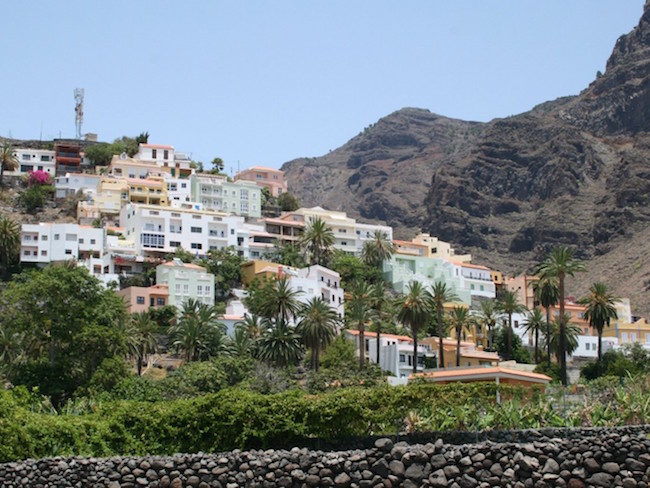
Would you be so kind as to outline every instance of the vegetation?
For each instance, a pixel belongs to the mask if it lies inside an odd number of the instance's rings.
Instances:
[[[19,161],[13,153],[13,149],[11,145],[5,140],[0,148],[0,185],[2,185],[2,180],[5,170],[13,171],[19,167]]]
[[[325,265],[326,259],[330,253],[335,240],[333,231],[325,221],[318,217],[316,217],[310,220],[300,240],[300,245],[305,249],[306,253],[309,257],[309,264],[314,264]]]
[[[527,310],[525,305],[519,303],[516,293],[513,291],[505,289],[501,292],[497,302],[497,309],[508,317],[507,336],[507,340],[506,359],[513,359],[512,352],[513,354],[512,347],[513,336],[512,325],[512,315],[516,313],[523,313]]]
[[[145,132],[134,138],[124,136],[113,141],[113,143],[100,143],[88,146],[84,149],[85,157],[95,166],[108,166],[114,155],[119,155],[125,152],[129,157],[133,157],[139,150],[139,143],[144,143],[148,140],[149,134]]]
[[[437,329],[439,340],[438,363],[440,368],[445,368],[443,340],[442,339],[446,336],[445,331],[445,327],[443,319],[444,307],[445,303],[454,301],[458,299],[455,293],[443,282],[436,282],[433,287],[429,298],[431,306],[432,306],[436,313],[437,323]]]
[[[604,327],[609,325],[611,320],[618,318],[615,306],[615,302],[620,299],[613,296],[604,283],[598,282],[591,285],[588,295],[580,299],[578,303],[586,307],[585,309],[584,318],[589,322],[590,326],[596,330],[598,335],[598,360],[600,361],[602,357],[602,336]]]
[[[0,276],[3,280],[7,279],[11,268],[18,263],[20,250],[21,234],[21,228],[14,220],[4,215],[0,215]]]
[[[429,321],[430,317],[429,296],[424,287],[419,282],[415,281],[409,284],[407,290],[407,294],[400,299],[398,303],[398,320],[410,328],[413,341],[413,373],[417,373],[418,357],[417,351],[418,343],[418,333]]]

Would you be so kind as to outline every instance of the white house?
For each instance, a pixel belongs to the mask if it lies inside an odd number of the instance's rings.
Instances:
[[[76,224],[62,223],[41,223],[37,224],[23,224],[21,231],[21,241],[20,260],[24,263],[36,263],[44,265],[51,262],[55,262],[85,259],[91,257],[100,257],[104,254],[105,238],[105,230]]]
[[[20,148],[16,148],[12,151],[14,156],[18,161],[19,165],[15,171],[7,171],[6,174],[11,175],[25,174],[31,171],[35,171],[39,170],[47,173],[54,177],[56,170],[55,150]]]
[[[251,226],[246,224],[243,217],[212,211],[203,210],[199,204],[184,204],[177,207],[165,207],[129,203],[123,207],[120,213],[120,226],[124,228],[124,234],[126,238],[135,242],[136,250],[139,254],[162,255],[173,252],[179,247],[201,256],[206,255],[209,250],[233,247],[242,257],[249,258],[250,254],[249,246]]]
[[[382,370],[389,371],[394,377],[405,379],[413,372],[413,364],[414,360],[413,351],[413,339],[407,336],[391,334],[380,334],[380,351],[379,364]],[[377,363],[377,354],[376,350],[377,336],[375,332],[366,331],[364,334],[365,350],[366,357],[370,362]],[[425,358],[431,358],[432,363],[435,363],[437,355],[436,351],[432,351],[428,345],[419,343],[417,355],[417,371],[422,372],[425,368]],[[359,344],[359,330],[347,329],[344,332],[347,338],[353,340],[358,350]]]
[[[66,173],[66,176],[59,176],[55,178],[55,198],[64,198],[69,195],[76,194],[79,190],[86,194],[92,194],[96,193],[97,187],[102,177],[99,175],[83,173]]]
[[[303,303],[307,303],[311,299],[319,297],[327,303],[331,308],[335,310],[339,318],[343,320],[344,314],[344,291],[340,284],[340,276],[337,272],[318,265],[314,265],[309,267],[299,269],[287,267],[281,267],[281,273],[289,278],[289,282],[291,289],[301,292],[296,298]]]
[[[174,202],[192,202],[191,189],[191,183],[188,178],[172,177],[169,173],[164,173],[164,179],[167,189],[168,199],[171,205]]]

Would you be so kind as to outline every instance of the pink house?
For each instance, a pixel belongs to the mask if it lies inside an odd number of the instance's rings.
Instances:
[[[137,287],[133,286],[118,291],[117,294],[121,296],[125,303],[128,313],[135,313],[148,310],[150,308],[162,307],[168,304],[168,285],[154,285],[150,287]]]
[[[260,166],[255,166],[237,173],[234,177],[234,181],[243,180],[255,182],[259,186],[269,188],[272,196],[276,197],[283,193],[287,193],[287,184],[284,180],[284,172],[276,169]]]

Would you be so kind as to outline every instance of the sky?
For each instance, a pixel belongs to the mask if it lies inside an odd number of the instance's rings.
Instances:
[[[423,108],[448,117],[480,121],[521,113],[544,101],[579,93],[603,70],[617,38],[637,25],[643,10],[643,0],[314,0],[232,1],[212,0],[162,0],[60,1],[6,2],[3,8],[3,26],[0,32],[0,56],[6,72],[0,80],[0,136],[21,139],[44,139],[75,136],[74,88],[85,89],[83,133],[97,133],[101,142],[149,131],[151,143],[168,144],[206,164],[221,156],[229,173],[255,165],[277,167],[294,158],[320,156],[338,147],[378,119],[404,107]]]

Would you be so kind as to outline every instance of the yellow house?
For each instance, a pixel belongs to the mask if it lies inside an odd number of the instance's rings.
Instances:
[[[469,254],[460,255],[456,254],[450,243],[442,241],[435,237],[427,233],[419,233],[411,242],[415,244],[423,245],[425,248],[425,257],[438,258],[452,260],[458,262],[467,263],[471,262],[471,255]]]
[[[499,358],[498,353],[484,351],[476,346],[473,342],[465,341],[461,341],[460,355],[461,357],[461,366],[466,367],[491,366],[498,364]],[[443,345],[445,364],[447,368],[456,366],[456,360],[457,340],[449,338],[443,338]],[[419,341],[421,344],[429,346],[432,351],[439,351],[439,337],[427,337]]]
[[[646,344],[650,344],[650,325],[645,318],[641,318],[633,323],[629,323],[624,320],[618,320],[611,323],[609,327],[605,327],[603,331],[603,337],[610,337],[617,338],[620,345],[637,343]]]
[[[263,281],[269,279],[276,279],[280,271],[283,266],[281,264],[258,260],[252,260],[241,265],[241,276],[243,285],[248,286],[255,280]]]
[[[150,176],[145,179],[138,179],[128,178],[126,181],[128,185],[129,195],[129,202],[136,203],[164,206],[168,206],[167,188],[163,178],[160,176]]]
[[[122,206],[128,201],[129,185],[125,179],[115,178],[103,176],[98,184],[97,191],[93,198],[94,203],[102,214],[119,214]]]

